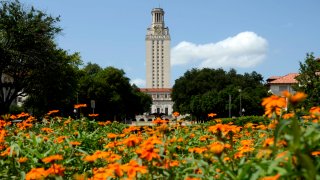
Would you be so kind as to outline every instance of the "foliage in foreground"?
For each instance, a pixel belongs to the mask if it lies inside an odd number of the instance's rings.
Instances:
[[[213,119],[208,123],[185,126],[183,122],[179,121],[167,124],[165,120],[157,119],[153,121],[154,126],[129,126],[115,122],[98,122],[84,118],[75,120],[70,118],[49,117],[40,123],[33,123],[34,119],[27,114],[21,114],[17,117],[4,116],[1,121],[0,146],[0,179],[38,179],[45,178],[68,179],[173,179],[320,179],[320,128],[319,124],[320,112],[320,107],[312,107],[309,112],[305,113],[295,108],[296,103],[306,98],[304,94],[300,93],[293,95],[285,93],[290,103],[288,112],[283,112],[283,108],[288,106],[284,97],[272,96],[263,100],[267,121],[256,123],[247,123],[243,125],[237,125],[232,123],[222,124],[220,119]],[[12,124],[7,120],[11,118],[27,118],[21,123]],[[211,117],[215,114],[211,113]]]

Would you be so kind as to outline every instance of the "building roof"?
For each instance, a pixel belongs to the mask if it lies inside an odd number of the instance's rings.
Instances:
[[[282,76],[272,76],[268,78],[267,81],[268,82],[270,82],[277,79],[281,77]]]
[[[296,79],[295,78],[300,74],[298,73],[291,73],[289,74],[288,74],[284,76],[282,76],[274,80],[269,82],[269,84],[293,84],[298,83]],[[268,79],[272,78],[271,77],[269,78]],[[275,76],[271,76],[273,77]]]
[[[140,91],[143,92],[171,92],[172,90],[172,88],[140,88]]]

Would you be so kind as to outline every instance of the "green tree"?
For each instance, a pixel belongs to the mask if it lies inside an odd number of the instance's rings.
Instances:
[[[78,53],[68,55],[66,51],[59,49],[51,51],[52,55],[48,53],[45,65],[47,65],[45,74],[42,69],[35,69],[33,75],[34,76],[30,76],[30,83],[29,87],[35,87],[37,88],[27,89],[25,92],[29,95],[25,103],[25,108],[29,109],[34,114],[38,116],[42,115],[50,110],[58,109],[64,115],[71,115],[73,108],[73,99],[74,99],[78,83],[79,76],[78,71],[79,71],[78,67],[81,63],[80,57]]]
[[[60,18],[55,18],[31,7],[30,9],[24,9],[18,1],[2,1],[0,9],[0,73],[1,77],[6,76],[11,78],[5,82],[4,78],[1,78],[0,85],[0,114],[8,112],[10,106],[15,99],[20,95],[24,95],[28,94],[30,98],[29,104],[34,108],[37,106],[40,111],[45,111],[46,108],[52,108],[72,94],[72,87],[75,81],[72,77],[75,63],[74,55],[69,56],[66,52],[58,48],[54,41],[55,36],[62,30],[56,25]],[[66,85],[65,83],[71,83]]]
[[[300,62],[299,75],[295,79],[299,82],[293,87],[296,91],[300,91],[305,93],[308,95],[306,100],[302,103],[302,105],[307,107],[308,108],[319,105],[320,99],[320,75],[319,77],[320,71],[320,60],[315,58],[313,53],[307,53],[304,62]]]
[[[263,77],[259,74],[255,72],[250,73],[246,73],[243,75],[239,74],[232,68],[228,73],[222,69],[213,69],[206,68],[202,69],[193,69],[187,72],[181,77],[175,81],[175,85],[173,87],[172,98],[175,103],[174,106],[174,110],[182,113],[183,114],[193,114],[198,120],[203,120],[207,119],[207,114],[212,112],[216,113],[221,117],[229,117],[229,96],[232,96],[231,109],[232,115],[238,116],[240,111],[240,101],[243,109],[245,109],[245,114],[258,115],[263,113],[263,109],[260,104],[261,103],[261,99],[267,95],[267,89],[263,83]],[[239,91],[239,90],[241,90],[241,95]]]
[[[146,112],[150,107],[152,102],[151,97],[145,94],[140,92],[138,88],[134,85],[131,85],[123,70],[117,69],[113,67],[109,67],[102,69],[99,65],[88,63],[82,70],[80,81],[79,96],[79,103],[83,103],[90,104],[90,100],[95,100],[96,104],[95,112],[100,114],[100,117],[115,120],[119,120],[127,118],[133,118],[135,114]],[[90,111],[86,110],[88,111],[83,113],[90,113]]]

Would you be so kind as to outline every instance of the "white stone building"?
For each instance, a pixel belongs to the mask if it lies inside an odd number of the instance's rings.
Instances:
[[[267,83],[269,87],[269,91],[273,94],[280,96],[281,96],[283,91],[287,91],[293,94],[295,92],[292,86],[298,83],[296,79],[295,78],[300,74],[296,73],[291,73],[284,76],[274,76],[270,77],[267,79]]]

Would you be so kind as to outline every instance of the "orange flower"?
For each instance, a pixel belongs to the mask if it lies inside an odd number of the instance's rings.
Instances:
[[[193,153],[194,152],[200,154],[201,154],[206,151],[208,150],[208,149],[204,147],[199,147],[201,148],[197,147],[193,147],[195,148],[189,148],[188,151]]]
[[[294,104],[304,100],[305,98],[306,100],[307,95],[305,93],[301,92],[298,92],[296,93],[292,96],[291,97],[289,100],[290,100],[290,102]]]
[[[110,162],[114,162],[121,159],[121,156],[117,154],[111,154],[110,156],[106,157],[105,158],[106,161],[110,163]]]
[[[58,138],[53,141],[56,143],[61,143],[67,138],[69,137],[67,136],[59,136]]]
[[[320,155],[320,151],[314,151],[310,154],[313,156],[319,156]]]
[[[141,143],[142,139],[142,138],[135,135],[130,135],[128,138],[123,141],[123,144],[125,144],[129,147],[131,147],[135,146],[140,143]]]
[[[105,125],[111,124],[111,121],[108,121],[104,122],[98,122],[98,124],[102,126],[107,126]]]
[[[278,159],[283,158],[286,162],[288,160],[288,156],[290,155],[289,151],[284,151],[282,152],[278,154],[277,154],[275,159]]]
[[[48,128],[44,127],[46,128],[41,128],[41,130],[47,133],[51,133],[55,131],[54,130],[50,128]]]
[[[238,152],[234,154],[234,158],[238,159],[239,158],[244,157],[244,154],[242,152]]]
[[[201,180],[201,178],[190,177],[186,177],[185,180]]]
[[[26,180],[40,180],[45,179],[48,175],[44,168],[34,168],[30,170],[26,175]]]
[[[311,107],[309,111],[310,113],[312,118],[314,118],[318,117],[319,119],[320,115],[320,107],[312,107],[312,109]]]
[[[167,122],[167,121],[162,119],[158,117],[157,119],[156,117],[155,121],[154,119],[152,123],[159,125],[162,124],[166,124]]]
[[[295,116],[295,114],[293,113],[289,113],[285,114],[281,117],[284,119],[289,119]]]
[[[123,166],[124,171],[126,171],[129,178],[132,179],[130,178],[135,178],[137,173],[139,173],[144,174],[148,172],[147,167],[145,166],[141,166],[134,160],[129,160],[131,161]]]
[[[148,161],[151,161],[153,159],[159,159],[160,157],[158,153],[159,151],[159,149],[157,149],[153,146],[156,144],[162,144],[162,141],[155,136],[151,136],[153,137],[150,137],[141,144],[139,149],[136,150],[136,153],[139,154],[140,154],[140,158],[145,159]]]
[[[49,163],[59,160],[63,160],[63,156],[61,155],[53,155],[42,159],[43,162],[47,164],[48,163]]]
[[[156,149],[152,147],[148,147],[147,149],[138,149],[136,152],[141,155],[139,157],[143,159],[146,159],[148,161],[152,161],[154,159],[160,159],[160,155],[158,154],[159,150],[160,149]]]
[[[225,157],[224,156],[223,161],[228,162],[226,161],[231,161],[231,158],[229,157]]]
[[[113,142],[109,142],[106,146],[105,144],[105,148],[113,148],[119,145],[120,145],[122,144],[116,141],[111,141]]]
[[[114,164],[109,164],[108,167],[110,169],[112,169],[117,177],[122,177],[124,173],[123,174],[123,169],[124,169],[122,165],[118,163],[112,163]]]
[[[10,154],[11,149],[9,146],[7,149],[0,154],[0,156],[9,156]],[[13,152],[14,154],[14,151]]]
[[[222,153],[224,149],[224,145],[222,143],[218,142],[215,142],[210,145],[209,146],[209,150],[215,154],[217,155],[221,155],[221,153]]]
[[[173,116],[177,117],[181,114],[179,112],[173,112]]]
[[[31,116],[27,113],[21,112],[23,113],[21,113],[15,116],[18,118]]]
[[[96,117],[100,115],[98,114],[90,114],[87,116],[92,117]]]
[[[273,138],[268,138],[264,141],[263,146],[264,147],[268,147],[274,144],[274,138],[272,137]]]
[[[58,110],[52,110],[48,112],[47,115],[52,115],[50,114],[58,113],[60,111]]]
[[[75,146],[81,145],[81,143],[76,141],[73,141],[69,143],[70,145]]]
[[[19,163],[23,163],[27,161],[29,159],[25,157],[20,157],[18,160]]]
[[[252,152],[255,148],[248,146],[242,146],[237,149],[241,152],[241,153]]]
[[[263,99],[262,106],[266,107],[265,108],[265,115],[266,115],[270,118],[275,111],[276,115],[280,115],[282,109],[286,107],[287,103],[285,98],[274,95],[271,96]]]
[[[48,175],[56,175],[63,176],[64,174],[65,168],[62,166],[58,164],[52,164],[50,168],[46,171]]]
[[[105,180],[111,178],[109,177],[113,178],[114,177],[113,172],[114,170],[113,169],[105,168],[95,168],[93,171],[93,175],[92,179],[95,180]]]
[[[276,180],[280,178],[280,174],[277,174],[273,176],[267,176],[262,178],[261,180]]]
[[[295,104],[306,99],[307,95],[305,93],[301,92],[297,92],[293,95],[288,92],[289,91],[285,91],[281,93],[284,95],[287,99],[288,97],[289,102],[293,104]]]
[[[117,137],[119,135],[112,133],[108,133],[107,136],[109,139],[113,139]]]
[[[212,117],[212,118],[218,114],[213,113],[209,113],[208,116],[208,117]]]
[[[230,132],[236,133],[240,131],[241,129],[242,128],[235,125],[223,124],[217,124],[213,126],[209,126],[208,131],[214,133],[219,133],[221,132],[224,136],[228,134]]]
[[[87,104],[75,104],[74,107],[76,109],[84,107],[87,107]]]

